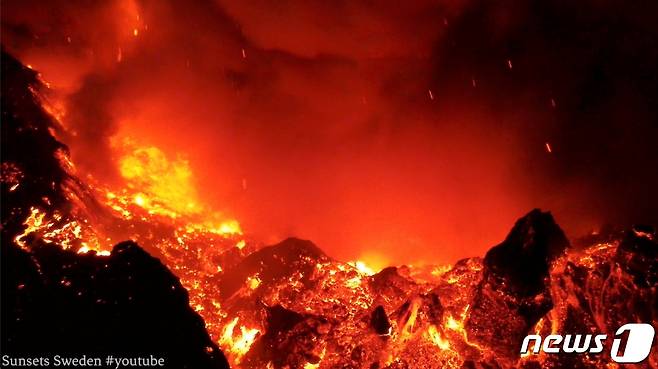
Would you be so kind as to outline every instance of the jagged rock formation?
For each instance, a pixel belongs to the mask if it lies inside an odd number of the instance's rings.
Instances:
[[[70,178],[58,161],[57,156],[58,151],[67,152],[67,147],[53,137],[49,130],[58,128],[56,123],[41,106],[36,99],[34,91],[42,87],[36,72],[24,66],[3,49],[1,65],[2,71],[2,90],[0,103],[2,120],[0,137],[1,143],[0,147],[2,159],[1,175],[2,217],[2,229],[4,233],[17,230],[30,212],[30,207],[37,205],[48,210],[65,209],[67,200],[60,189],[63,183]]]
[[[189,306],[187,293],[178,280],[160,261],[152,257],[134,243],[127,242],[117,245],[108,257],[100,257],[93,253],[81,254],[62,249],[61,245],[48,244],[28,236],[25,241],[31,245],[29,250],[20,248],[14,240],[24,227],[22,223],[34,205],[49,213],[56,211],[65,218],[70,208],[70,199],[65,196],[61,186],[74,185],[76,180],[61,166],[67,147],[56,140],[50,131],[58,129],[57,124],[42,107],[35,92],[41,88],[37,73],[25,67],[2,50],[2,179],[1,183],[2,197],[2,320],[1,341],[2,353],[15,356],[37,356],[46,354],[95,355],[111,354],[124,357],[153,355],[164,358],[168,368],[229,368],[224,355],[210,339],[201,319]]]
[[[223,297],[229,298],[234,295],[236,291],[242,287],[246,279],[257,274],[259,279],[265,285],[270,285],[278,283],[296,273],[307,275],[314,269],[317,263],[329,261],[329,257],[310,241],[293,238],[289,238],[275,245],[262,248],[246,257],[234,267],[228,270],[220,282],[220,289]],[[309,279],[303,279],[305,283]]]
[[[568,240],[551,215],[535,209],[522,218],[518,220],[505,240],[488,251],[484,259],[483,277],[477,288],[470,316],[466,326],[471,338],[501,355],[512,358],[518,356],[518,350],[521,342],[533,325],[553,307],[547,279],[552,262],[564,253],[569,244]]]
[[[2,341],[3,353],[13,355],[39,355],[47,353],[99,355],[111,354],[126,357],[163,357],[169,368],[229,368],[220,349],[210,340],[202,320],[189,306],[187,293],[178,280],[167,268],[132,242],[119,243],[108,257],[101,257],[90,253],[80,255],[53,245],[36,246],[29,254],[3,239],[2,278],[3,282]]]

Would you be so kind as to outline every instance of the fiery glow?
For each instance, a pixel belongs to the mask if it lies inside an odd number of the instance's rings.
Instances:
[[[436,326],[432,325],[428,328],[427,334],[434,344],[442,350],[446,350],[450,349],[450,342],[442,337],[438,330],[437,330]]]
[[[358,261],[350,262],[347,263],[353,266],[361,273],[368,276],[373,275],[377,272],[366,264],[365,262],[356,260]]]
[[[249,277],[247,280],[247,285],[250,289],[254,290],[258,288],[261,282],[260,277],[259,279],[258,275],[254,275],[256,276]]]
[[[434,276],[438,277],[444,274],[450,270],[451,270],[452,266],[450,265],[444,265],[442,266],[438,266],[432,269],[431,274]]]
[[[45,243],[58,245],[72,253],[106,256],[117,242],[133,240],[173,271],[189,294],[189,305],[201,316],[212,339],[226,352],[233,367],[239,366],[256,341],[269,338],[266,313],[277,306],[301,321],[289,330],[310,339],[302,360],[288,367],[311,369],[345,367],[337,357],[353,355],[363,365],[387,363],[393,368],[404,367],[423,348],[441,359],[423,367],[469,367],[490,352],[469,339],[469,305],[482,275],[483,261],[425,267],[408,263],[435,260],[441,263],[482,254],[500,236],[520,209],[540,205],[564,213],[572,209],[595,209],[588,205],[621,184],[603,182],[592,158],[614,159],[606,136],[580,127],[571,120],[625,116],[618,106],[633,104],[633,121],[643,121],[647,110],[639,94],[619,95],[623,104],[578,97],[581,77],[558,60],[564,53],[535,49],[555,42],[533,42],[547,32],[514,33],[544,19],[528,7],[488,7],[481,13],[470,5],[417,2],[409,9],[382,3],[340,7],[293,4],[279,9],[222,1],[217,12],[203,2],[143,3],[136,0],[119,0],[101,8],[89,3],[80,13],[32,11],[13,2],[6,29],[8,50],[43,71],[42,85],[61,87],[61,101],[51,100],[31,91],[56,122],[50,133],[65,132],[59,139],[68,145],[76,162],[61,148],[54,156],[71,178],[52,190],[62,192],[66,207],[46,198],[21,210],[24,228],[14,239],[22,249]],[[554,308],[532,328],[538,331],[559,331],[561,317],[580,300],[553,286]],[[317,241],[329,255],[303,246],[268,254],[255,235],[268,239],[297,235]],[[3,164],[2,180],[17,198],[31,188],[19,169]],[[557,60],[560,68],[540,68],[566,77],[534,75],[536,61],[549,65]],[[597,108],[583,118],[581,105],[573,112],[573,101],[596,102]],[[604,328],[606,306],[592,306],[594,322]],[[595,253],[587,253],[573,263],[590,267],[597,263]],[[579,47],[566,47],[582,65],[600,65],[578,53]],[[226,209],[242,215],[254,234],[248,234]],[[287,366],[269,357],[249,368]],[[468,45],[491,54],[488,58],[450,45]],[[614,67],[601,83],[615,83]],[[105,168],[118,177],[102,183]],[[598,176],[584,181],[573,173],[582,172]],[[569,199],[550,192],[569,188]],[[529,137],[526,122],[538,122]],[[614,106],[612,111],[597,112],[598,106]],[[615,207],[597,207],[589,216]],[[480,34],[499,34],[493,42]],[[571,152],[573,162],[559,163]],[[374,257],[367,252],[381,252],[386,257]],[[482,342],[470,327],[472,340]],[[222,158],[221,166],[209,158]]]
[[[39,209],[32,207],[30,210],[30,214],[23,224],[26,226],[25,230],[19,235],[15,237],[15,241],[19,246],[24,247],[26,246],[25,238],[32,233],[38,231],[44,227],[44,221],[45,213],[39,211]]]
[[[448,329],[455,330],[461,330],[463,329],[463,325],[452,317],[453,316],[449,316],[446,323],[445,327]]]
[[[80,254],[84,254],[88,253],[94,250],[90,249],[87,245],[83,245],[77,252]],[[111,254],[110,251],[104,250],[102,251],[98,251],[96,254],[99,256],[108,256]]]
[[[254,299],[245,306],[256,304],[264,306],[282,305],[297,313],[331,317],[332,323],[317,324],[312,331],[330,342],[328,337],[360,337],[364,320],[381,303],[389,323],[386,334],[377,333],[377,340],[386,337],[386,345],[381,348],[379,360],[389,365],[409,355],[410,348],[426,349],[423,359],[446,368],[459,368],[470,358],[489,354],[489,349],[469,340],[465,323],[469,316],[470,305],[461,300],[466,298],[468,278],[476,278],[482,271],[481,261],[471,260],[466,266],[466,272],[454,273],[454,266],[408,266],[397,268],[393,280],[377,281],[393,269],[380,273],[363,260],[344,263],[332,260],[301,257],[303,262],[311,262],[309,271],[291,270],[286,278],[276,283],[270,280],[267,273],[260,270],[242,278],[238,293],[223,297],[217,282],[234,264],[224,264],[223,255],[233,253],[243,260],[257,249],[243,234],[238,222],[208,208],[199,201],[189,166],[183,159],[170,160],[161,150],[153,147],[133,148],[120,157],[126,187],[111,190],[99,185],[90,190],[104,201],[112,221],[101,222],[86,215],[85,190],[67,187],[67,195],[74,205],[73,217],[56,212],[49,214],[33,206],[24,222],[25,230],[14,239],[22,248],[29,248],[33,238],[84,254],[94,251],[100,256],[106,256],[117,240],[132,238],[149,250],[157,252],[163,261],[180,279],[182,284],[189,292],[190,306],[203,318],[211,338],[220,345],[233,367],[280,367],[273,362],[257,364],[251,363],[253,355],[246,356],[267,327],[257,311],[236,303],[233,299]],[[336,362],[346,348],[318,345],[300,367],[318,369]],[[552,332],[559,329],[559,311],[569,304],[556,299],[556,307],[532,328],[538,332],[550,324]],[[441,299],[439,306],[426,294],[438,284],[453,291],[456,302]],[[608,244],[603,244],[579,255],[575,262],[582,265],[592,265],[597,254],[613,249]],[[64,153],[58,153],[59,163],[69,172],[76,168]],[[381,290],[405,285],[402,300]],[[525,357],[519,359],[543,361],[543,357]],[[306,292],[305,282],[316,287]],[[551,293],[558,297],[561,292],[556,290]],[[188,200],[183,207],[178,201]],[[280,260],[282,255],[274,255],[275,260]],[[170,185],[173,193],[167,192]]]
[[[240,326],[240,334],[234,339],[235,334],[234,330],[240,318],[236,317],[226,325],[219,343],[226,349],[228,349],[232,358],[234,359],[236,363],[239,363],[241,357],[248,352],[256,337],[260,331],[257,329],[250,329],[244,326]]]
[[[35,206],[23,222],[25,229],[14,239],[20,247],[29,249],[35,239],[83,254],[94,252],[99,256],[108,256],[112,247],[121,240],[132,239],[150,251],[159,253],[169,268],[177,274],[183,285],[190,293],[190,304],[204,319],[210,335],[226,350],[232,353],[231,360],[237,361],[249,348],[260,330],[241,326],[233,338],[232,324],[224,325],[228,318],[220,303],[210,296],[219,296],[217,285],[206,281],[224,270],[211,260],[214,254],[235,247],[240,253],[254,251],[245,239],[237,238],[242,232],[239,222],[203,205],[199,199],[192,172],[187,161],[179,157],[172,160],[161,150],[152,146],[138,146],[126,140],[122,146],[116,146],[118,160],[117,165],[124,184],[116,188],[109,188],[87,175],[92,186],[85,188],[73,182],[66,182],[62,189],[72,205],[65,215],[56,211],[51,214]],[[66,153],[60,150],[55,153],[63,170],[76,175],[76,168]],[[2,174],[9,173],[2,180],[15,180],[14,186],[20,184],[20,171],[5,165]],[[257,275],[248,281],[248,288],[256,289],[261,282]],[[98,206],[104,207],[99,213]],[[99,205],[95,199],[102,201]]]
[[[155,147],[136,147],[129,150],[119,161],[119,167],[122,177],[126,180],[128,188],[138,191],[133,197],[134,203],[147,210],[152,214],[157,214],[176,217],[180,214],[198,214],[202,209],[199,204],[198,195],[192,181],[192,175],[188,162],[179,158],[170,162],[162,151]]]
[[[164,152],[157,147],[149,146],[143,147],[137,146],[131,139],[124,139],[122,145],[116,149],[124,154],[119,158],[119,167],[120,173],[126,183],[126,187],[117,192],[107,191],[105,195],[111,208],[118,212],[125,218],[132,218],[137,212],[129,210],[133,204],[146,211],[148,215],[160,217],[171,220],[187,234],[202,233],[210,233],[218,235],[241,235],[242,231],[239,222],[233,219],[227,219],[222,214],[202,205],[188,161],[180,157],[170,160]]]
[[[185,228],[186,232],[189,233],[200,231],[221,235],[241,235],[242,231],[240,225],[238,221],[234,220],[216,221],[208,220],[201,223],[191,223],[186,225]],[[244,247],[244,243],[240,243],[241,241],[236,244],[236,247],[240,248]],[[210,215],[217,218],[217,214]]]
[[[24,248],[29,249],[27,237],[31,235],[45,243],[60,245],[63,249],[77,248],[83,252],[94,250],[100,255],[109,255],[107,248],[103,247],[94,232],[77,220],[72,220],[64,217],[59,213],[55,213],[51,216],[47,217],[45,212],[36,207],[32,207],[29,215],[24,222],[25,228],[23,232],[15,237],[15,243]]]
[[[419,307],[421,302],[417,299],[413,299],[411,303],[410,313],[406,318],[406,322],[402,322],[402,328],[400,334],[401,340],[405,340],[411,337],[413,330],[418,314]]]

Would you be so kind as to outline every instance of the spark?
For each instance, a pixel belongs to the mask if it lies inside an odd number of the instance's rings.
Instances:
[[[429,89],[428,90],[429,96],[431,100],[434,100],[433,92]]]
[[[552,153],[552,149],[550,144],[547,141],[545,144],[546,151],[549,153]]]

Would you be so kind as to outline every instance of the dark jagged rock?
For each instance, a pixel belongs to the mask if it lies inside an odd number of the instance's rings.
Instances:
[[[382,335],[388,334],[391,327],[391,325],[389,321],[386,313],[383,306],[379,305],[372,311],[371,315],[370,324],[377,334]]]
[[[52,133],[61,127],[41,105],[40,95],[47,92],[34,71],[24,66],[2,49],[2,131],[0,148],[2,152],[2,239],[2,316],[1,345],[3,353],[18,356],[36,356],[48,354],[91,355],[113,354],[117,356],[155,355],[165,358],[167,368],[227,368],[228,364],[219,348],[211,341],[199,316],[189,307],[187,293],[178,280],[166,267],[135,244],[130,242],[117,245],[109,257],[98,257],[95,253],[81,254],[28,237],[29,251],[21,250],[13,240],[24,228],[22,223],[34,206],[50,216],[56,211],[64,222],[72,206],[67,196],[81,189],[79,181],[66,168],[67,146],[56,140]]]
[[[450,270],[443,274],[439,282],[438,286],[431,291],[441,297],[443,307],[451,314],[455,316],[459,316],[465,313],[472,301],[478,285],[482,278],[483,260],[479,258],[468,258],[459,260]]]
[[[2,160],[1,195],[2,201],[2,232],[6,234],[17,230],[25,218],[29,215],[31,206],[38,206],[47,211],[62,209],[67,200],[60,189],[63,183],[70,178],[60,165],[56,155],[58,151],[67,152],[67,147],[53,137],[49,130],[57,128],[57,124],[41,106],[34,93],[44,89],[36,72],[24,66],[3,49],[1,65],[2,71],[2,89],[0,105],[2,110],[0,144]]]
[[[500,244],[490,249],[484,259],[484,278],[494,281],[508,292],[515,295],[523,297],[536,295],[544,289],[543,279],[548,275],[551,262],[565,251],[569,244],[568,240],[549,212],[542,212],[538,209],[534,209],[524,217],[518,220],[505,240]]]
[[[470,338],[489,347],[500,356],[513,358],[517,356],[520,343],[531,327],[554,306],[548,287],[550,266],[557,257],[563,254],[569,245],[567,238],[549,213],[535,209],[522,218],[518,220],[505,240],[488,251],[484,259],[483,277],[476,290],[470,315],[466,327]]]
[[[595,332],[612,336],[620,326],[630,322],[643,322],[656,326],[658,322],[658,294],[655,286],[655,275],[658,245],[655,241],[655,231],[649,227],[635,227],[634,229],[621,232],[615,230],[616,237],[604,236],[583,249],[584,253],[569,256],[563,270],[552,273],[552,284],[553,296],[557,312],[551,312],[551,316],[559,314],[558,332]],[[606,366],[611,360],[608,354],[610,347],[607,347],[602,354],[590,355],[551,355],[542,363],[542,367],[551,368],[597,368]],[[658,356],[655,351],[656,342],[647,362],[655,361]],[[544,327],[542,335],[550,334],[551,328]]]
[[[219,348],[212,342],[205,329],[202,319],[190,308],[187,293],[178,280],[165,266],[132,242],[117,244],[109,257],[100,257],[93,254],[77,254],[52,245],[35,245],[32,252],[28,253],[3,240],[3,284],[2,341],[3,353],[14,355],[40,355],[48,353],[100,355],[107,354],[130,357],[154,355],[165,359],[169,368],[228,368],[227,362]]]
[[[406,300],[409,294],[416,286],[415,282],[401,275],[398,267],[387,267],[369,278],[368,282],[370,287],[373,292],[376,303],[380,304],[387,309],[391,310],[396,308]]]
[[[294,327],[297,324],[304,320],[304,316],[303,315],[284,308],[280,304],[273,307],[267,308],[267,320],[268,333],[275,335],[288,331]]]
[[[656,242],[656,233],[654,229],[650,227],[645,227],[637,226],[632,230],[627,232],[617,249],[616,260],[625,272],[632,276],[635,284],[641,288],[648,288],[658,286],[658,242]]]
[[[296,272],[309,276],[317,263],[329,261],[329,257],[310,241],[293,238],[288,238],[280,243],[272,246],[265,247],[249,255],[233,268],[226,271],[220,284],[223,299],[229,298],[244,285],[244,281],[251,276],[257,275],[264,286],[268,286],[278,282]]]
[[[369,282],[373,291],[379,294],[389,296],[394,296],[406,293],[415,283],[411,280],[399,274],[397,267],[387,267],[372,276]]]
[[[277,368],[281,367],[300,368],[307,363],[316,363],[320,361],[319,337],[328,334],[331,328],[330,322],[325,318],[311,314],[301,314],[287,309],[279,305],[267,308],[266,327],[266,333],[258,337],[243,360],[244,367],[266,367],[269,363]]]
[[[591,314],[597,319],[608,333],[612,333],[620,326],[629,322],[647,322],[654,325],[658,324],[658,242],[656,242],[656,233],[652,227],[636,227],[631,230],[626,231],[613,254],[609,258],[610,262],[606,265],[598,265],[589,273],[588,288],[590,294],[598,294],[597,304],[599,308]],[[652,356],[656,358],[658,354],[654,352]],[[591,278],[600,275],[599,279]]]
[[[397,321],[399,327],[404,327],[410,320],[413,316],[414,321],[422,322],[423,324],[440,325],[442,321],[444,310],[438,295],[433,292],[419,294],[413,297],[408,300],[397,309],[392,315]],[[413,326],[421,324],[410,324]]]

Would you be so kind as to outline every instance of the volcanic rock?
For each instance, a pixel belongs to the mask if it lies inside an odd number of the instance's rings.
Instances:
[[[293,273],[298,272],[308,276],[318,263],[329,261],[329,257],[310,241],[293,238],[289,238],[276,245],[265,247],[249,255],[234,267],[226,271],[220,283],[220,287],[223,299],[228,299],[243,286],[248,277],[255,276],[266,286],[272,285],[288,277]]]
[[[480,257],[460,259],[450,270],[441,275],[438,285],[431,292],[441,297],[442,304],[446,311],[453,315],[458,316],[463,314],[469,308],[482,277],[483,261]]]
[[[224,317],[208,323],[210,327],[225,327],[239,319],[240,328],[230,337],[232,354],[241,349],[240,367],[252,369],[271,368],[435,368],[604,368],[611,360],[605,355],[549,355],[519,359],[520,341],[531,330],[545,336],[554,330],[563,333],[604,333],[612,336],[618,327],[628,322],[647,322],[658,327],[658,248],[654,229],[639,226],[621,235],[616,228],[581,239],[578,250],[561,258],[569,244],[549,213],[534,210],[517,222],[505,241],[489,250],[485,258],[462,259],[446,272],[441,268],[427,272],[434,278],[418,278],[405,267],[385,269],[370,278],[353,266],[332,260],[309,241],[293,239],[255,251],[248,246],[210,255],[201,264],[196,251],[205,250],[206,243],[184,250],[169,250],[191,275],[204,268],[222,270],[203,280],[195,293],[219,300]],[[52,136],[59,124],[41,105],[42,86],[37,74],[3,52],[2,59],[2,284],[2,322],[1,339],[3,354],[33,356],[51,352],[94,355],[109,354],[129,356],[154,354],[166,358],[168,368],[227,368],[223,354],[210,339],[199,316],[189,306],[188,295],[177,279],[158,261],[132,242],[117,245],[108,257],[72,252],[88,239],[76,239],[67,251],[55,244],[44,244],[37,233],[25,237],[26,251],[14,245],[15,236],[24,230],[24,221],[34,206],[54,220],[55,211],[63,224],[73,220],[83,224],[87,218],[72,214],[79,199],[91,217],[101,219],[101,210],[91,206],[93,193],[84,198],[87,187],[71,170],[66,147]],[[151,227],[135,228],[131,222],[130,234],[146,234]],[[245,330],[256,334],[252,345],[243,338]],[[658,351],[655,347],[647,363],[658,363]]]
[[[189,306],[187,293],[178,280],[166,267],[131,241],[117,245],[109,256],[101,257],[92,252],[81,254],[73,252],[77,245],[68,250],[54,243],[46,244],[36,236],[24,238],[31,251],[19,248],[14,239],[25,228],[23,222],[35,207],[47,215],[57,214],[62,223],[71,217],[72,197],[80,201],[88,200],[80,180],[71,173],[67,147],[54,137],[53,132],[63,133],[59,124],[42,106],[41,96],[48,92],[36,72],[24,66],[2,49],[2,123],[1,127],[2,173],[1,182],[2,214],[2,319],[1,342],[3,354],[32,357],[50,354],[100,356],[106,354],[128,357],[155,355],[164,358],[167,368],[227,368],[228,364],[222,353],[209,337],[202,320]]]
[[[9,240],[3,239],[2,271],[3,275],[2,345],[4,354],[36,356],[52,353],[103,357],[107,354],[126,357],[146,357],[150,355],[165,358],[166,368],[228,368],[228,364],[222,352],[211,340],[206,331],[202,319],[190,308],[187,293],[175,276],[161,263],[132,242],[126,242],[116,245],[108,257],[97,256],[93,253],[77,254],[54,245],[34,245],[31,254],[13,246]]]
[[[658,286],[658,242],[656,242],[656,231],[651,227],[643,226],[636,226],[633,230],[627,231],[617,249],[616,260],[625,272],[632,276],[635,284],[641,288],[648,288]]]
[[[535,209],[522,218],[518,220],[505,240],[488,251],[484,259],[483,277],[477,288],[469,318],[466,325],[469,337],[502,356],[513,357],[517,356],[521,341],[531,327],[553,307],[552,301],[548,286],[549,267],[556,258],[564,253],[569,245],[567,238],[549,213]]]
[[[280,305],[267,308],[266,333],[258,337],[243,360],[243,366],[257,368],[266,367],[269,363],[277,368],[283,367],[298,368],[304,367],[305,363],[316,363],[320,361],[321,350],[317,347],[322,337],[328,333],[331,325],[325,318],[309,314],[301,314],[285,308]]]
[[[500,244],[490,249],[484,259],[484,279],[495,283],[511,294],[522,297],[533,296],[541,292],[544,288],[543,280],[548,274],[549,268],[553,260],[564,253],[569,243],[564,233],[556,223],[550,213],[534,209],[524,217],[518,220],[505,240]]]
[[[57,159],[57,152],[68,152],[67,147],[53,137],[50,131],[58,128],[56,123],[41,106],[33,91],[46,88],[40,83],[36,72],[24,66],[3,49],[1,62],[2,74],[2,89],[0,105],[2,110],[0,144],[2,160],[1,193],[3,214],[2,221],[2,232],[9,234],[21,228],[23,220],[29,215],[31,206],[37,206],[47,210],[61,209],[67,199],[61,190],[61,185],[70,178]]]
[[[434,293],[430,292],[417,295],[409,299],[396,310],[392,315],[396,318],[398,327],[410,326],[412,329],[420,325],[437,325],[441,324],[443,313],[443,308],[439,296]]]
[[[416,286],[415,282],[401,275],[397,267],[387,267],[369,278],[369,285],[373,293],[375,300],[383,305],[383,308],[392,309],[396,308],[406,300],[409,294]]]
[[[371,318],[370,322],[371,326],[377,334],[382,335],[388,334],[391,327],[391,325],[389,321],[383,306],[379,305],[371,312]]]

